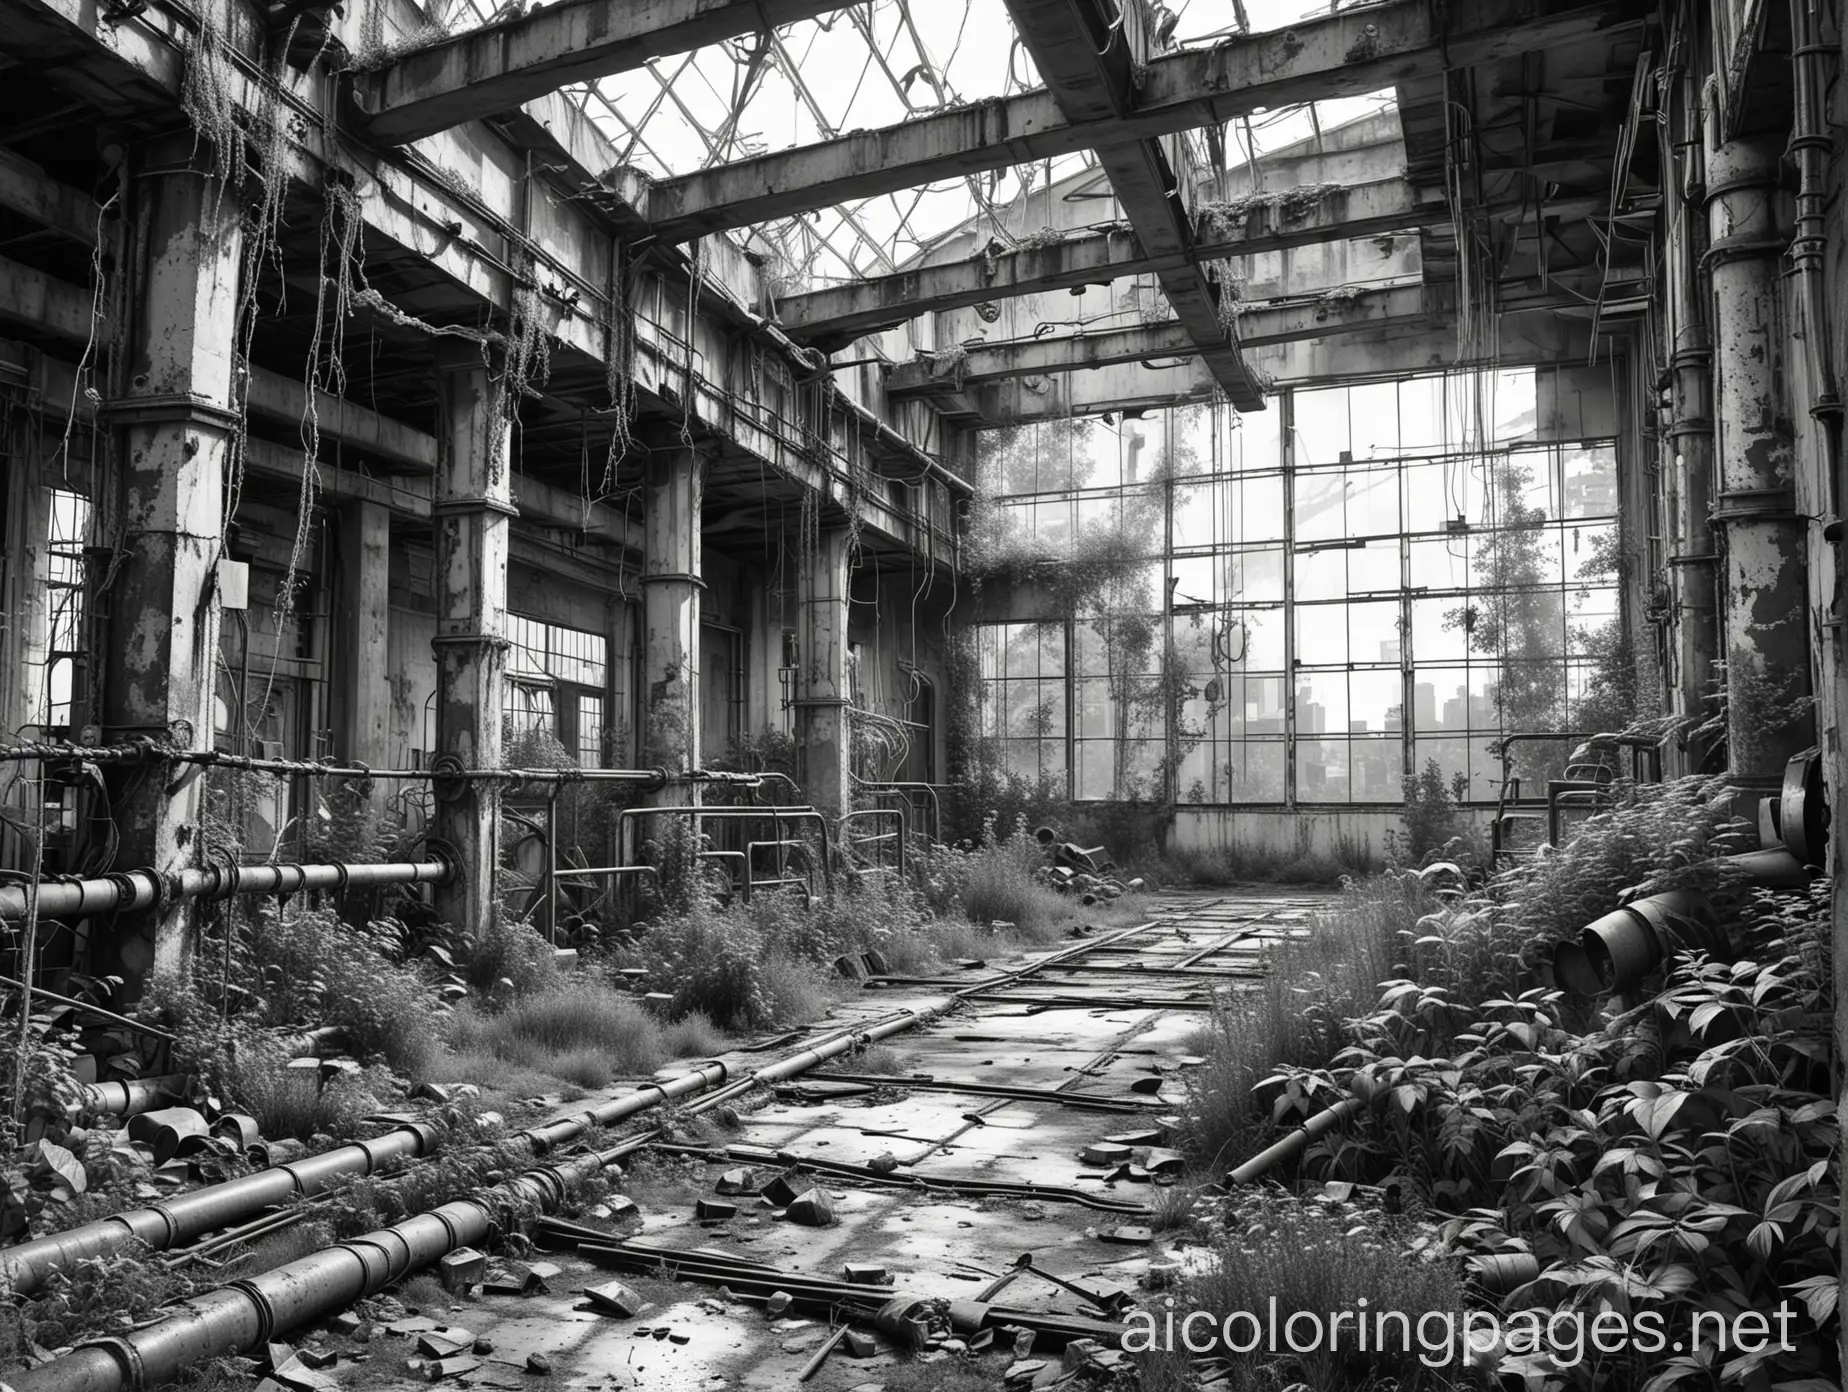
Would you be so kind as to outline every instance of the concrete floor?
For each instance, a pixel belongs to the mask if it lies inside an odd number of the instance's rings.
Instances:
[[[713,1132],[710,1144],[861,1164],[892,1156],[900,1173],[1053,1186],[1119,1205],[1148,1205],[1160,1191],[1153,1183],[1110,1182],[1079,1158],[1086,1145],[1178,1110],[1184,1099],[1181,1061],[1202,1009],[1111,1004],[1123,992],[1191,993],[1198,1006],[1251,970],[1264,937],[1301,929],[1325,896],[1298,894],[1166,895],[1152,901],[1147,924],[1079,970],[1050,972],[970,1002],[929,1028],[898,1036],[885,1045],[898,1057],[891,1082],[865,1095],[806,1101],[783,1093],[743,1116],[738,1131]],[[1149,1218],[1065,1201],[936,1195],[825,1180],[839,1220],[826,1229],[795,1227],[746,1194],[733,1220],[701,1223],[693,1210],[723,1172],[745,1161],[650,1155],[640,1159],[623,1185],[642,1215],[612,1230],[677,1247],[715,1246],[786,1271],[839,1280],[846,1261],[883,1265],[897,1289],[928,1299],[969,1299],[1024,1251],[1049,1271],[1136,1288],[1150,1261],[1168,1254],[1160,1234],[1150,1246],[1114,1245],[1099,1234]],[[559,1267],[547,1294],[447,1300],[417,1313],[492,1342],[479,1367],[446,1381],[480,1387],[649,1388],[669,1392],[788,1388],[829,1331],[822,1319],[776,1318],[709,1285],[624,1275],[567,1253],[539,1253]],[[1012,1340],[1001,1335],[986,1355],[900,1352],[882,1339],[872,1358],[851,1358],[838,1348],[807,1386],[832,1392],[874,1385],[936,1387],[961,1363],[964,1377],[998,1382],[1013,1359]],[[373,1388],[418,1384],[416,1335],[379,1329],[364,1347],[324,1335],[319,1341],[344,1353],[330,1374],[347,1386]],[[1135,1099],[1139,1114],[905,1087],[904,1076]],[[992,968],[929,985],[870,990],[835,1012],[830,1028],[938,997]],[[1079,1298],[1030,1275],[1014,1281],[997,1304],[1082,1314]],[[635,1318],[619,1319],[584,1308],[582,1287],[618,1278],[650,1302]],[[1151,969],[1191,958],[1228,978],[1152,977]],[[529,1352],[544,1354],[554,1369],[545,1380],[524,1370]],[[779,1052],[732,1056],[739,1068],[759,1066]],[[1159,1077],[1159,1093],[1136,1094],[1135,1082]],[[1064,1004],[1039,1006],[1029,996],[1057,996]],[[1059,1369],[1055,1351],[1042,1378]]]

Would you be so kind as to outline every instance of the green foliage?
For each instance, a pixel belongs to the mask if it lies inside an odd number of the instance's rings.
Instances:
[[[396,1091],[387,1072],[376,1068],[357,1075],[338,1074],[323,1086],[318,1072],[289,1068],[293,1052],[281,1049],[259,1033],[239,1032],[200,1065],[200,1081],[210,1094],[233,1100],[236,1109],[254,1116],[265,1139],[292,1138],[306,1142],[317,1135],[347,1141],[362,1133],[364,1118],[380,1111]]]
[[[1381,981],[1392,977],[1416,922],[1440,903],[1416,875],[1390,873],[1347,885],[1336,905],[1316,918],[1306,936],[1281,938],[1265,950],[1266,975],[1250,989],[1223,999],[1188,1047],[1207,1061],[1187,1074],[1186,1147],[1215,1171],[1248,1158],[1270,1140],[1276,1126],[1269,1107],[1253,1091],[1275,1064],[1313,1067],[1331,1060],[1347,1042],[1346,1021],[1373,1004]]]
[[[1436,759],[1428,759],[1422,771],[1403,780],[1405,806],[1401,816],[1405,829],[1404,840],[1389,839],[1389,856],[1415,866],[1423,864],[1436,854],[1452,855],[1462,830],[1458,807],[1467,797],[1468,774],[1458,772],[1448,787]]]
[[[376,1057],[405,1073],[419,1072],[432,1046],[433,1001],[418,970],[394,960],[395,934],[384,929],[360,933],[346,926],[329,910],[298,904],[265,903],[257,910],[255,921],[219,922],[203,946],[190,979],[159,978],[151,984],[148,1010],[167,1019],[181,1036],[180,1062],[202,1063],[223,1050],[242,1030],[339,1026],[357,1057]]]
[[[1460,1330],[1465,1299],[1457,1263],[1428,1253],[1407,1254],[1414,1235],[1409,1222],[1363,1211],[1351,1203],[1301,1202],[1269,1190],[1247,1190],[1233,1197],[1210,1222],[1207,1260],[1184,1280],[1174,1300],[1177,1311],[1252,1312],[1267,1326],[1273,1298],[1280,1330],[1299,1311],[1325,1324],[1332,1312],[1357,1312],[1372,1323],[1380,1311],[1403,1313],[1415,1332],[1425,1314],[1448,1318],[1451,1330]],[[1417,1333],[1401,1340],[1395,1324],[1387,1326],[1388,1340],[1371,1339],[1363,1351],[1351,1319],[1334,1344],[1303,1355],[1261,1346],[1257,1354],[1234,1354],[1227,1359],[1226,1392],[1274,1392],[1281,1387],[1304,1386],[1323,1392],[1432,1392],[1453,1386],[1458,1369],[1426,1367]],[[1142,1356],[1143,1386],[1151,1390],[1189,1386],[1176,1359],[1153,1353]],[[1233,1324],[1232,1336],[1241,1346],[1253,1337],[1248,1322]],[[1435,1342],[1445,1326],[1440,1319],[1425,1331]]]
[[[458,1054],[484,1054],[509,1063],[549,1073],[587,1088],[605,1087],[617,1074],[649,1073],[660,1066],[670,1052],[661,1024],[634,998],[593,975],[554,980],[543,988],[523,993],[497,1012],[475,1002],[466,1003],[450,1015],[445,1033],[448,1044]]]
[[[1629,1012],[1586,1036],[1562,1025],[1558,997],[1540,988],[1466,1007],[1439,989],[1394,981],[1331,1071],[1278,1071],[1281,1111],[1317,1110],[1331,1097],[1356,1096],[1368,1107],[1362,1130],[1317,1144],[1307,1163],[1348,1179],[1401,1176],[1452,1215],[1440,1234],[1449,1248],[1476,1258],[1531,1254],[1539,1275],[1500,1297],[1502,1311],[1650,1312],[1687,1349],[1694,1319],[1791,1308],[1788,1350],[1775,1337],[1762,1352],[1717,1346],[1710,1333],[1700,1352],[1668,1356],[1632,1347],[1575,1365],[1518,1345],[1502,1349],[1499,1372],[1546,1392],[1609,1387],[1829,1386],[1838,1375],[1838,1124],[1829,1067],[1833,1008],[1828,884],[1818,881],[1806,896],[1753,895],[1731,927],[1744,952],[1731,964],[1684,958],[1652,1010]]]

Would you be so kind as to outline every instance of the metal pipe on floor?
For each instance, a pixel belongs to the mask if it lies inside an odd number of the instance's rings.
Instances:
[[[1228,1188],[1249,1183],[1262,1176],[1279,1163],[1360,1110],[1363,1104],[1359,1097],[1347,1097],[1301,1124],[1296,1129],[1229,1172],[1226,1182]]]
[[[154,1109],[180,1095],[186,1081],[185,1075],[174,1074],[154,1077],[86,1084],[78,1108],[102,1114],[129,1117]]]

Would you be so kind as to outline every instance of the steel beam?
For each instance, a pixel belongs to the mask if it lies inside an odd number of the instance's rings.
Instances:
[[[434,503],[437,558],[434,577],[437,628],[433,643],[437,664],[435,740],[437,760],[457,761],[461,768],[495,768],[501,765],[503,680],[509,639],[506,605],[510,518],[514,513],[510,485],[511,429],[502,394],[507,387],[504,365],[485,362],[481,350],[458,346],[439,355],[436,382],[441,419],[446,429]],[[470,934],[480,933],[497,909],[500,788],[491,782],[461,781],[437,800],[434,830],[453,856],[458,874],[436,893],[438,917]]]
[[[0,148],[0,206],[84,247],[94,247],[97,234],[98,204],[87,195],[53,179],[36,165],[11,150]]]
[[[1213,399],[1215,383],[1195,362],[1162,371],[1133,363],[1092,372],[1050,376],[1043,385],[1015,379],[994,382],[967,393],[966,413],[977,427],[998,427],[1071,416],[1094,416],[1109,412],[1136,413],[1168,407],[1203,404]],[[1454,329],[1434,327],[1279,344],[1251,351],[1251,362],[1277,386],[1386,378],[1407,373],[1493,365],[1459,358]],[[1506,366],[1585,360],[1592,346],[1588,323],[1549,312],[1503,316],[1499,364]]]
[[[392,750],[391,736],[390,587],[391,514],[387,505],[358,499],[339,508],[334,529],[339,563],[332,578],[334,617],[331,633],[334,661],[328,691],[337,755],[351,763],[380,768],[389,766]],[[383,811],[386,790],[382,782],[372,781],[371,799],[375,811]]]
[[[1066,335],[994,347],[974,347],[957,364],[953,382],[944,378],[926,361],[896,367],[887,379],[887,394],[897,397],[955,390],[1018,377],[1037,376],[1166,358],[1199,356],[1191,331],[1183,324],[1168,324],[1095,334]],[[1340,298],[1324,297],[1282,304],[1255,306],[1237,317],[1237,345],[1254,347],[1434,321],[1442,310],[1442,297],[1432,296],[1423,285],[1411,285]]]
[[[1593,43],[1641,19],[1634,0],[1585,4],[1559,0],[1482,0],[1449,9],[1447,21],[1437,17],[1427,0],[1388,0],[1380,4],[1301,21],[1288,29],[1237,37],[1215,46],[1150,59],[1130,113],[1068,122],[1051,92],[1042,88],[661,181],[647,191],[645,212],[657,235],[668,242],[796,215],[821,207],[1097,147],[1158,137],[1304,101],[1366,94],[1412,79],[1568,44]]]
[[[1782,394],[1787,340],[1778,315],[1780,259],[1790,235],[1779,223],[1782,141],[1755,137],[1708,149],[1706,163],[1710,242],[1706,255],[1712,282],[1716,450],[1720,488],[1713,500],[1712,519],[1720,531],[1724,568],[1719,588],[1726,669],[1728,772],[1749,779],[1778,779],[1790,757],[1814,741],[1812,718],[1795,704],[1810,694],[1805,520],[1796,501],[1794,428]],[[1709,130],[1720,124],[1710,112]]]
[[[583,82],[640,68],[655,58],[687,52],[745,34],[795,23],[845,8],[849,0],[565,0],[526,17],[488,25],[410,52],[359,82],[355,91],[362,109],[371,113],[367,132],[379,141],[400,144],[533,100],[570,83]]]
[[[1096,157],[1141,245],[1159,261],[1154,273],[1174,315],[1216,380],[1240,409],[1263,409],[1263,396],[1231,338],[1219,300],[1232,291],[1211,279],[1194,251],[1194,231],[1184,195],[1194,181],[1183,142],[1146,138],[1126,144],[1099,144]],[[1136,68],[1153,54],[1153,40],[1146,27],[1147,9],[1133,6],[1118,11],[1099,0],[1006,0],[1018,34],[1029,51],[1065,119],[1075,125],[1100,120],[1119,123],[1137,109]]]
[[[145,232],[145,259],[130,269],[137,299],[137,333],[128,347],[127,395],[108,405],[104,421],[120,431],[121,529],[106,602],[110,610],[100,681],[92,697],[107,741],[149,735],[193,751],[213,748],[220,605],[217,567],[222,558],[224,483],[237,421],[231,408],[237,363],[236,316],[242,231],[234,200],[220,200],[198,166],[192,138],[174,136],[150,148],[149,169],[136,184]],[[115,788],[114,817],[120,838],[119,861],[172,875],[198,866],[203,781],[128,776]],[[154,972],[183,972],[194,945],[195,916],[182,900],[147,918],[126,920],[102,955],[101,968],[143,982]]]

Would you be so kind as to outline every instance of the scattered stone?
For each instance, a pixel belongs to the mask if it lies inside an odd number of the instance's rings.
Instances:
[[[474,1338],[469,1331],[461,1329],[439,1329],[420,1336],[417,1343],[419,1353],[430,1359],[442,1360],[456,1355],[471,1347]]]
[[[535,1352],[528,1355],[525,1361],[525,1367],[528,1372],[540,1375],[549,1375],[552,1370],[551,1361],[543,1354]]]
[[[695,1217],[703,1221],[722,1221],[737,1217],[737,1205],[715,1200],[701,1199],[696,1202]]]
[[[789,1221],[805,1226],[824,1227],[830,1226],[836,1221],[831,1201],[823,1190],[816,1188],[795,1198],[787,1207],[787,1216]]]
[[[338,1383],[323,1373],[312,1370],[295,1357],[273,1370],[273,1377],[293,1392],[330,1392],[338,1387]]]
[[[776,1291],[769,1296],[766,1302],[766,1312],[768,1316],[774,1318],[783,1316],[791,1307],[793,1303],[793,1298],[788,1292]]]
[[[754,1190],[758,1187],[755,1172],[747,1168],[736,1168],[722,1173],[715,1186],[715,1192],[721,1195],[734,1195]]]
[[[438,1276],[445,1289],[453,1294],[464,1291],[483,1280],[487,1269],[487,1258],[485,1254],[471,1247],[460,1247],[444,1255],[438,1262]]]
[[[647,1304],[642,1296],[621,1282],[612,1281],[597,1286],[585,1287],[583,1294],[599,1309],[620,1318],[633,1318]]]
[[[1036,1332],[1030,1329],[1011,1327],[1014,1336],[1013,1353],[1016,1360],[1025,1360],[1032,1351],[1036,1342]]]
[[[358,1333],[362,1324],[361,1316],[349,1311],[334,1315],[327,1324],[331,1333],[346,1337],[350,1337]]]
[[[471,1356],[459,1355],[426,1362],[423,1369],[424,1377],[433,1382],[470,1373],[482,1366],[481,1360]]]
[[[337,1363],[338,1354],[330,1350],[310,1347],[298,1351],[296,1358],[307,1367],[314,1370],[323,1370]]]
[[[1034,1378],[1049,1365],[1043,1360],[1018,1360],[1010,1365],[1003,1374],[1004,1382],[1016,1386],[1031,1383]]]
[[[873,1263],[850,1263],[844,1265],[844,1280],[852,1284],[877,1285],[885,1284],[889,1278],[888,1270],[884,1265]]]
[[[879,1174],[889,1174],[898,1168],[897,1158],[888,1150],[868,1162],[868,1168]]]
[[[1153,1291],[1171,1288],[1179,1278],[1182,1270],[1181,1262],[1173,1260],[1159,1260],[1150,1262],[1144,1275],[1143,1282],[1146,1288]]]
[[[1153,1241],[1153,1231],[1146,1226],[1132,1225],[1120,1227],[1103,1232],[1099,1235],[1103,1241],[1121,1245],[1150,1245]]]
[[[956,1338],[944,1340],[940,1346],[943,1352],[950,1354],[963,1354],[969,1351],[970,1346],[966,1341]]]
[[[1077,1339],[1068,1343],[1063,1351],[1062,1364],[1065,1371],[1073,1372],[1090,1362],[1093,1354],[1101,1348],[1097,1341],[1090,1339]]]
[[[1045,1219],[1047,1215],[1045,1207],[1037,1202],[1029,1201],[1021,1205],[1018,1211],[1019,1216],[1024,1220],[1031,1221],[1039,1221]]]
[[[1096,1142],[1085,1148],[1081,1155],[1082,1162],[1087,1165],[1115,1167],[1126,1163],[1130,1157],[1130,1147],[1110,1142]]]
[[[793,1181],[797,1176],[793,1170],[776,1176],[761,1187],[759,1191],[760,1196],[769,1201],[773,1208],[785,1208],[802,1192],[795,1187]]]
[[[490,1338],[483,1336],[474,1339],[471,1351],[475,1354],[484,1356],[490,1354],[494,1351],[494,1344]]]
[[[844,1336],[839,1347],[850,1357],[861,1359],[873,1357],[877,1351],[876,1341],[871,1334],[861,1330],[849,1329]]]

